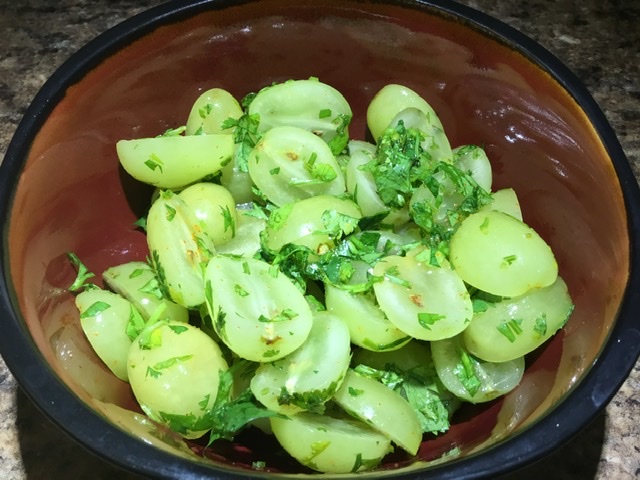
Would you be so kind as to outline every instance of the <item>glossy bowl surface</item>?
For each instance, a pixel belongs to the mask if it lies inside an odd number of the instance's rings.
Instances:
[[[120,170],[113,145],[118,139],[152,136],[184,123],[193,102],[201,91],[218,85],[239,98],[272,82],[315,76],[343,92],[354,112],[351,137],[366,139],[365,112],[371,97],[386,83],[402,83],[421,93],[435,108],[453,145],[483,144],[493,164],[495,189],[510,186],[518,192],[526,221],[551,244],[577,307],[565,329],[529,358],[523,383],[502,400],[460,411],[447,435],[425,438],[416,460],[394,453],[379,471],[359,476],[409,476],[471,478],[493,475],[521,466],[551,451],[586,425],[616,392],[640,354],[640,309],[637,259],[640,201],[637,184],[621,149],[601,111],[573,74],[542,47],[505,25],[474,10],[447,1],[429,2],[299,1],[269,0],[249,2],[174,2],[152,9],[113,28],[79,51],[53,75],[34,100],[11,143],[0,172],[0,217],[2,221],[1,352],[14,375],[35,403],[75,439],[113,463],[149,476],[191,478],[242,475],[270,476],[270,472],[250,470],[253,460],[266,460],[268,469],[284,475],[307,471],[276,454],[270,440],[244,433],[236,443],[222,444],[200,459],[183,443],[140,420],[128,387],[107,372],[91,351],[80,330],[72,296],[64,290],[75,276],[64,254],[73,250],[95,273],[127,260],[144,260],[147,254],[145,236],[131,225],[145,212],[150,192]]]

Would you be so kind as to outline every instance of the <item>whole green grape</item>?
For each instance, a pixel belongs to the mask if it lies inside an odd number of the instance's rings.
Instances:
[[[492,210],[475,213],[464,219],[452,237],[450,244],[450,260],[456,271],[465,282],[480,290],[497,296],[515,297],[523,294],[532,289],[549,286],[556,280],[558,273],[558,266],[551,249],[535,230],[512,216],[502,212]]]
[[[158,322],[145,329],[132,343],[128,354],[127,369],[132,390],[143,411],[153,420],[165,424],[177,425],[179,419],[183,419],[185,427],[179,433],[187,438],[199,438],[208,428],[198,429],[196,419],[203,417],[212,409],[217,397],[221,371],[226,371],[228,366],[218,345],[206,334],[196,327],[180,322]]]
[[[204,275],[206,304],[216,332],[222,341],[239,357],[256,362],[271,362],[286,356],[301,346],[307,338],[313,324],[312,313],[304,296],[290,279],[269,264],[261,260],[218,255],[209,261]]]

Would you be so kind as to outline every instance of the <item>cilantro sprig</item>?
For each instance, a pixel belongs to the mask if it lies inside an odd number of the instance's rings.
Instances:
[[[238,147],[236,159],[238,169],[243,172],[248,172],[248,159],[251,152],[260,139],[262,135],[259,131],[259,126],[260,120],[258,114],[250,114],[246,113],[237,119],[231,117],[225,120],[222,124],[222,129],[233,129],[234,141]]]
[[[445,432],[449,429],[451,416],[460,404],[454,395],[447,390],[439,379],[432,363],[430,363],[409,369],[401,369],[394,363],[384,365],[384,369],[378,369],[362,364],[356,366],[354,370],[361,375],[375,379],[398,393],[405,398],[417,413],[423,432],[428,433],[436,433]]]
[[[414,128],[406,128],[403,121],[399,121],[397,125],[386,130],[379,140],[375,155],[371,161],[359,168],[371,174],[375,182],[378,194],[383,203],[393,210],[401,209],[410,204],[409,212],[412,219],[422,230],[428,245],[442,249],[441,244],[449,240],[459,222],[491,201],[491,195],[480,187],[469,173],[446,161],[436,161],[424,147],[426,137],[424,132]],[[415,199],[414,194],[418,188],[426,189],[420,199]],[[445,212],[440,211],[442,204],[451,205]]]
[[[371,173],[376,183],[378,195],[385,205],[398,209],[404,207],[412,194],[417,182],[422,176],[429,158],[420,145],[425,135],[417,129],[406,128],[401,120],[396,127],[387,129],[380,139],[374,159],[360,168]]]
[[[95,274],[88,269],[75,253],[67,252],[67,257],[76,270],[77,274],[73,282],[68,289],[70,292],[77,293],[83,290],[95,289],[99,287],[92,283],[88,283],[88,280],[95,277]]]

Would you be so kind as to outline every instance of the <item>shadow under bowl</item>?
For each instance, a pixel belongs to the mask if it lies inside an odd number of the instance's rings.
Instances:
[[[588,92],[565,66],[535,42],[492,18],[452,2],[298,1],[173,2],[143,13],[106,32],[71,57],[41,89],[18,128],[0,171],[0,198],[2,229],[0,296],[3,334],[0,338],[1,353],[22,387],[40,408],[76,440],[112,463],[149,476],[191,478],[240,475],[269,476],[271,472],[251,470],[253,460],[263,461],[280,476],[308,472],[280,455],[272,440],[247,433],[198,457],[185,443],[143,421],[128,386],[111,375],[92,352],[81,331],[72,296],[66,289],[75,275],[67,261],[65,252],[74,251],[94,273],[124,261],[144,260],[148,253],[144,235],[132,225],[146,210],[150,191],[121,172],[114,146],[118,139],[152,136],[183,124],[199,93],[217,85],[239,98],[273,82],[314,76],[342,91],[354,111],[351,137],[364,140],[366,108],[373,95],[387,83],[401,83],[419,92],[437,111],[452,145],[482,144],[492,162],[495,189],[512,186],[518,193],[525,219],[551,245],[576,306],[566,328],[527,359],[527,370],[520,386],[500,400],[460,410],[446,435],[425,438],[416,459],[393,454],[378,471],[359,475],[379,477],[477,478],[514,469],[550,452],[590,422],[616,392],[640,354],[637,251],[640,226],[638,185],[610,126]]]

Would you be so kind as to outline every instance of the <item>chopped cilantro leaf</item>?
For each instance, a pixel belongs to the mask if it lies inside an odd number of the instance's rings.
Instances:
[[[473,312],[473,314],[486,312],[492,304],[491,303],[479,298],[474,298],[473,300],[472,298]]]
[[[515,255],[507,255],[509,256],[505,256],[503,259],[502,265],[506,267],[511,265],[517,260],[517,256]]]
[[[146,270],[147,269],[140,268],[136,268],[129,274],[128,278],[131,279],[136,278],[142,275]],[[142,289],[138,289],[141,291],[142,291]]]
[[[278,322],[290,320],[298,316],[298,313],[288,308],[286,308],[277,314],[272,317],[267,317],[261,314],[258,318],[258,321],[265,323],[274,322]]]
[[[366,459],[362,457],[362,453],[358,453],[355,460],[354,465],[351,470],[352,474],[362,470],[367,471],[365,470],[370,470],[376,467],[380,462],[381,458]]]
[[[321,163],[317,162],[317,153],[312,153],[308,159],[304,163],[305,170],[309,173],[311,179],[290,180],[289,184],[293,186],[314,185],[328,183],[337,178],[337,173],[333,167],[326,163]]]
[[[445,318],[445,316],[440,314],[431,313],[423,312],[419,312],[418,315],[418,321],[421,326],[427,330],[431,330],[431,328],[436,322]]]
[[[133,225],[137,228],[139,228],[144,231],[146,231],[147,225],[147,221],[146,217],[140,217],[139,219],[135,221]]]
[[[136,337],[139,347],[144,350],[150,350],[162,346],[162,336],[161,331],[159,327],[164,324],[164,322],[154,321],[147,321],[145,327],[140,334]]]
[[[152,366],[148,366],[147,369],[146,375],[154,378],[158,378],[162,375],[162,371],[172,367],[180,363],[190,360],[194,355],[183,355],[185,356],[173,357],[168,359],[157,363]]]
[[[165,211],[167,221],[172,221],[175,217],[176,213],[176,209],[167,204],[165,204],[166,213]]]
[[[163,134],[159,135],[159,137],[166,137],[179,136],[183,134],[186,130],[186,126],[182,126],[175,128],[171,129],[171,128],[166,130]]]
[[[213,109],[214,105],[210,103],[206,103],[206,104],[198,109],[198,113],[200,117],[200,118],[204,119],[208,116],[209,116]]]
[[[328,141],[328,145],[334,155],[339,155],[346,147],[349,141],[348,132],[348,127],[351,121],[351,116],[344,114],[339,114],[331,121],[335,126],[335,136]]]
[[[161,301],[164,297],[158,280],[155,276],[138,289],[139,292],[149,294]],[[144,271],[141,268],[140,271]]]
[[[76,292],[82,289],[87,289],[98,288],[95,284],[86,283],[88,279],[95,277],[95,274],[91,272],[87,268],[77,255],[71,252],[67,252],[67,256],[71,263],[77,270],[77,275],[71,286],[69,287],[69,291]]]
[[[324,451],[328,448],[331,443],[330,441],[316,441],[311,444],[311,454],[307,457],[302,460],[302,463],[308,465],[312,464],[314,459]]]
[[[283,386],[278,396],[277,400],[280,405],[294,405],[306,411],[322,414],[325,410],[325,404],[335,393],[338,386],[337,382],[332,382],[326,389],[318,390],[319,389],[302,392],[292,392]]]
[[[148,159],[144,161],[144,163],[147,167],[153,171],[158,170],[162,173],[163,173],[163,167],[164,165],[162,161],[156,154],[152,153]]]
[[[198,404],[201,410],[204,411],[207,407],[211,398],[211,394],[207,394]]]
[[[463,386],[472,397],[479,391],[481,383],[475,372],[475,366],[479,361],[473,357],[468,353],[465,350],[459,349],[460,360],[454,369],[454,373]]]
[[[359,219],[348,215],[343,214],[334,210],[327,210],[322,213],[321,219],[326,229],[317,233],[324,233],[335,238],[353,233],[358,226]]]
[[[127,335],[131,341],[135,340],[142,331],[143,331],[146,324],[142,316],[138,310],[131,304],[129,318],[126,326],[125,331]]]
[[[241,297],[245,297],[249,295],[249,291],[248,293],[241,285],[237,284],[234,286],[234,290],[237,295]]]
[[[249,262],[243,261],[245,262],[242,262],[243,273],[250,275],[251,273],[250,267],[248,263]]]
[[[541,336],[545,336],[547,332],[547,326],[546,313],[542,313],[541,317],[536,318],[535,324],[534,326],[534,330],[537,334]]]
[[[187,331],[188,331],[188,327],[179,325],[168,325],[168,328],[176,334],[179,335]]]
[[[226,313],[219,308],[218,313],[215,317],[214,325],[214,329],[218,335],[225,339],[226,335],[225,333],[226,319]]]
[[[269,217],[267,224],[267,228],[272,230],[277,231],[283,228],[290,214],[294,204],[286,204],[274,210]]]
[[[80,314],[80,318],[85,318],[94,317],[100,314],[110,308],[111,308],[111,305],[105,302],[101,301],[96,301]]]
[[[224,223],[224,233],[229,229],[231,230],[232,237],[235,236],[236,230],[235,223],[235,219],[228,205],[223,208],[220,204],[220,209],[223,217]]]
[[[361,395],[365,392],[364,391],[360,389],[356,389],[352,387],[349,387],[348,390],[349,395],[356,397]]]
[[[510,319],[512,320],[505,321],[496,327],[499,332],[512,343],[516,341],[516,337],[523,332],[521,327],[522,319]]]
[[[393,266],[388,268],[384,272],[384,277],[392,283],[402,286],[406,288],[411,288],[411,283],[403,279],[399,275],[399,270],[397,266]]]

